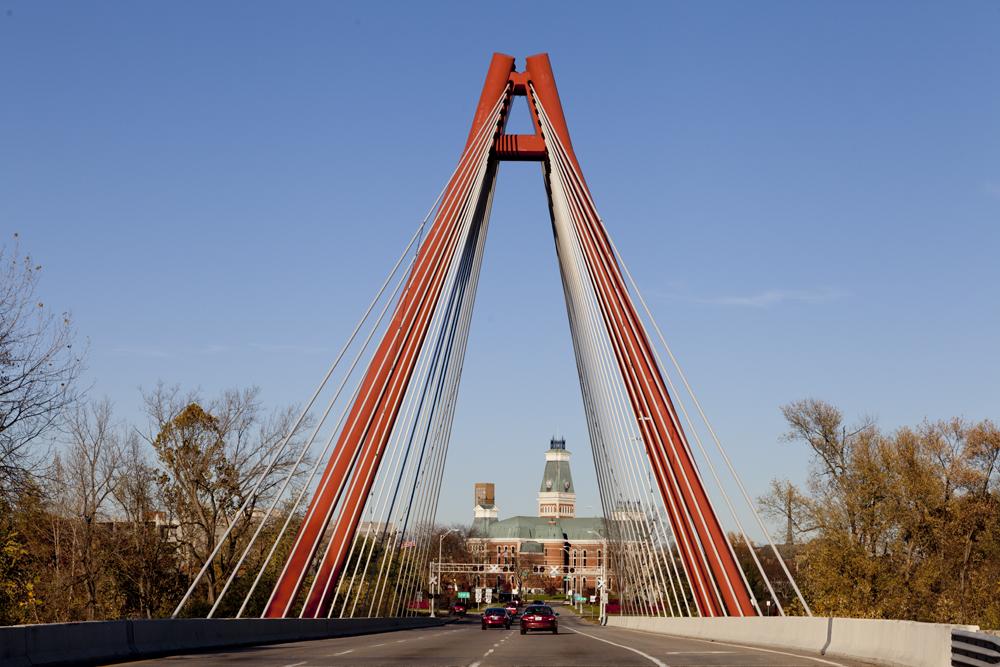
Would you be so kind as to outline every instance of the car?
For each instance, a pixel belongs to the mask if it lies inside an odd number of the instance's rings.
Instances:
[[[521,617],[520,624],[520,633],[525,635],[528,631],[539,630],[547,630],[554,634],[558,634],[557,615],[549,605],[529,605],[524,611]]]
[[[451,608],[451,614],[455,616],[464,617],[466,614],[466,606],[462,603],[454,603]]]
[[[506,612],[510,615],[511,619],[516,619],[518,615],[518,604],[515,602],[510,602],[505,605]]]
[[[510,630],[511,619],[505,608],[496,607],[492,607],[486,609],[482,614],[482,630],[486,630],[491,627],[503,627]]]

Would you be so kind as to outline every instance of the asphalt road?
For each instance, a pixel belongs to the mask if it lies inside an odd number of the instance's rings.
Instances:
[[[478,616],[441,627],[361,636],[270,645],[205,654],[193,654],[129,663],[135,665],[168,667],[250,665],[266,667],[402,666],[421,665],[473,667],[527,666],[566,667],[608,666],[621,667],[643,666],[678,667],[701,666],[730,667],[815,667],[826,666],[859,667],[862,663],[834,658],[821,658],[757,648],[671,637],[586,623],[567,613],[561,613],[559,635],[543,633],[520,635],[516,624],[509,630],[495,629],[481,631]]]

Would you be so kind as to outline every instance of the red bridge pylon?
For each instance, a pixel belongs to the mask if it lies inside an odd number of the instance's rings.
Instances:
[[[263,614],[274,619],[291,614],[310,572],[314,572],[299,615],[306,617],[327,616],[374,482],[420,355],[424,351],[435,314],[450,306],[448,286],[454,271],[478,271],[475,254],[483,241],[499,162],[509,160],[541,162],[581,375],[594,379],[602,368],[592,357],[587,304],[594,304],[618,371],[615,380],[624,387],[634,424],[640,435],[697,608],[702,616],[741,616],[757,614],[742,572],[705,489],[643,323],[631,297],[603,223],[596,210],[572,144],[547,54],[528,57],[524,71],[516,72],[513,56],[493,55],[465,148],[418,254],[388,326],[372,358]],[[509,135],[504,132],[512,100],[517,96],[526,96],[535,132],[531,135]]]

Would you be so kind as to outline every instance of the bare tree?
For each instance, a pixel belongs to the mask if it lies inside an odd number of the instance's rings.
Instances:
[[[12,250],[0,246],[0,502],[10,502],[11,498],[23,490],[29,474],[40,458],[31,446],[51,431],[64,411],[77,397],[74,387],[82,369],[81,355],[73,348],[74,334],[68,313],[54,314],[39,300],[36,291],[41,268],[27,255],[21,255],[16,242]]]
[[[279,457],[276,452],[293,425],[295,416],[292,407],[266,414],[259,400],[259,389],[229,390],[205,403],[195,392],[182,394],[177,387],[167,388],[162,383],[144,396],[152,428],[148,436],[162,467],[160,482],[167,508],[179,523],[177,538],[187,550],[187,569],[196,570],[207,560],[228,528],[233,527],[205,578],[207,602],[214,603],[220,578],[232,571],[255,523],[260,505],[274,496],[303,444],[297,436]],[[249,500],[243,514],[238,511]]]
[[[109,564],[113,570],[123,614],[137,614],[147,618],[163,615],[169,611],[180,593],[174,527],[163,512],[158,493],[159,472],[148,462],[146,447],[133,429],[125,433],[121,451],[121,459],[114,489],[114,496],[119,512],[124,520],[117,532],[116,547],[108,553]]]
[[[68,449],[63,468],[67,506],[76,536],[73,556],[77,566],[77,579],[83,589],[86,620],[94,620],[98,614],[100,582],[105,578],[105,565],[102,544],[107,542],[106,530],[101,528],[100,523],[111,523],[106,510],[118,480],[121,457],[121,427],[115,427],[111,402],[106,399],[96,403],[79,405],[67,420]]]
[[[774,479],[771,483],[770,490],[758,499],[758,506],[763,514],[773,521],[780,522],[784,532],[786,545],[794,544],[795,536],[815,530],[817,526],[812,519],[810,501],[791,481]]]

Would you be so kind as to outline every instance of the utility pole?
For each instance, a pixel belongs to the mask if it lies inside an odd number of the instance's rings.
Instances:
[[[436,597],[440,595],[441,589],[441,576],[442,578],[441,568],[443,539],[449,534],[453,532],[457,532],[458,529],[452,528],[442,534],[439,538],[439,557],[437,563],[438,576],[437,576],[435,588],[437,595],[433,596],[431,600],[430,618],[436,618],[435,611],[436,601]],[[431,571],[433,574],[434,563],[431,563]],[[435,581],[432,573],[430,577],[431,582]]]

